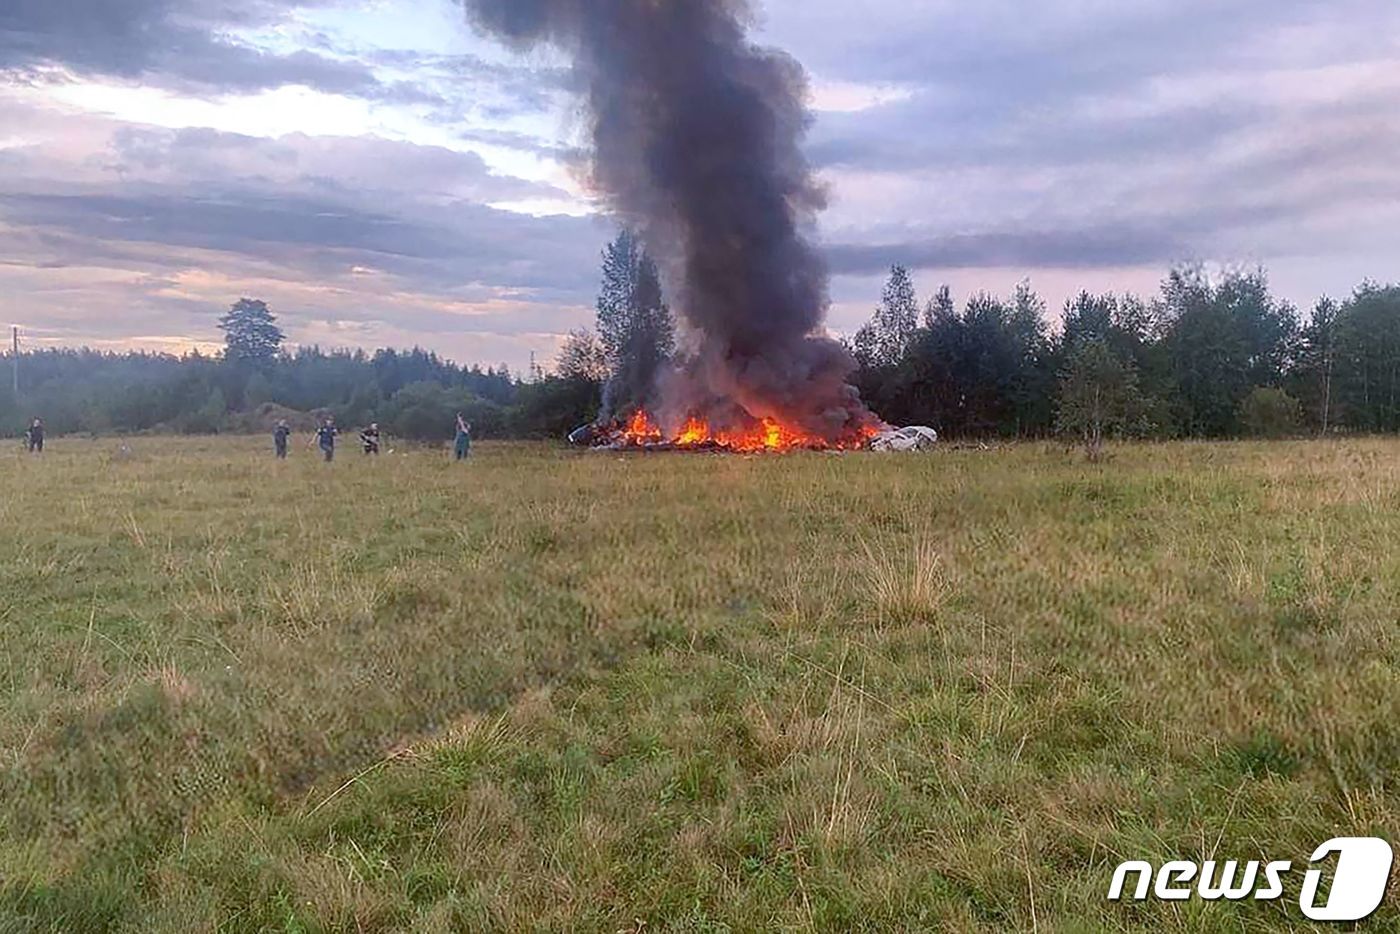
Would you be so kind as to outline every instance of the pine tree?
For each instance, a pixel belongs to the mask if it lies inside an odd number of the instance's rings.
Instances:
[[[941,324],[957,317],[957,310],[951,294],[950,286],[943,283],[929,301],[924,312],[924,326],[931,331]]]
[[[1017,435],[1043,433],[1052,427],[1054,410],[1053,403],[1055,376],[1047,333],[1045,301],[1035,292],[1028,280],[1024,280],[1016,286],[1007,320],[1007,326],[1013,350],[1015,370],[1009,381],[1008,391],[1012,405],[1015,431]]]
[[[644,404],[661,368],[674,352],[675,337],[673,319],[665,302],[658,268],[632,233],[624,230],[603,251],[602,285],[597,303],[597,332],[606,354],[611,373],[605,396],[605,416]]]
[[[241,297],[219,321],[218,327],[225,332],[225,360],[232,362],[267,364],[277,357],[285,337],[265,302]]]
[[[597,332],[613,367],[621,359],[633,321],[633,313],[637,274],[640,257],[640,246],[631,231],[624,230],[603,249],[602,281],[596,307]]]

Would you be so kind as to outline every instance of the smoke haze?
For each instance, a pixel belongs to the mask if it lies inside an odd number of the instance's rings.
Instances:
[[[718,0],[465,0],[469,18],[476,27],[519,47],[548,42],[571,55],[577,81],[586,92],[593,149],[593,180],[622,224],[636,231],[663,266],[674,302],[690,331],[691,351],[663,381],[654,407],[664,424],[698,411],[721,424],[773,416],[835,441],[875,420],[846,381],[855,364],[841,345],[817,333],[828,307],[827,268],[807,236],[824,197],[799,146],[808,123],[805,74],[799,63],[780,51],[755,47],[746,37],[751,14],[747,3]]]

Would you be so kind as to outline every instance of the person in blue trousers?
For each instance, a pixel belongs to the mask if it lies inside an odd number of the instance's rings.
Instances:
[[[333,461],[337,431],[335,427],[333,418],[328,417],[317,430],[314,439],[322,451],[325,462],[329,463]]]

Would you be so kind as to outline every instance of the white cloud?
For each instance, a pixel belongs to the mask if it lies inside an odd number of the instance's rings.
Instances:
[[[826,81],[818,79],[813,83],[811,105],[815,111],[833,113],[855,113],[913,97],[913,89],[892,84],[869,84],[846,81]]]
[[[207,340],[209,317],[239,293],[255,291],[277,304],[299,340],[428,344],[463,359],[524,365],[530,349],[547,352],[564,331],[587,320],[606,223],[586,219],[595,208],[572,151],[585,129],[557,54],[515,55],[469,33],[452,0],[343,0],[339,2],[166,0],[11,0],[0,22],[0,285],[20,317],[54,340],[148,344]],[[1165,263],[1188,256],[1268,262],[1284,294],[1306,306],[1317,292],[1347,292],[1360,276],[1393,277],[1400,198],[1393,166],[1400,98],[1400,7],[1388,0],[1142,0],[1078,0],[955,2],[769,0],[760,40],[781,44],[811,68],[815,120],[809,149],[833,195],[822,224],[838,271],[833,327],[853,327],[877,297],[880,269],[901,258],[921,265],[920,283],[1006,289],[1027,273],[1054,298],[1085,287],[1149,286]]]

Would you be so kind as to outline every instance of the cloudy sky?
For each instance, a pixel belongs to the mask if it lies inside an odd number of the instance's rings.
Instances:
[[[580,122],[564,62],[541,53],[522,60],[471,34],[453,0],[0,0],[0,316],[21,324],[31,343],[181,350],[217,342],[216,316],[241,294],[269,300],[294,342],[365,346],[421,344],[461,361],[525,366],[532,350],[548,362],[563,334],[590,321],[600,247],[611,234],[580,173]],[[1307,308],[1320,293],[1345,294],[1363,278],[1400,280],[1400,3],[1389,0],[922,0],[767,0],[759,14],[758,39],[787,49],[810,69],[816,115],[807,148],[832,193],[820,233],[835,273],[830,326],[849,333],[869,314],[891,261],[915,266],[918,285],[1005,291],[1025,276],[1055,304],[1082,287],[1151,291],[1167,265],[1186,259],[1267,265],[1279,293]]]

